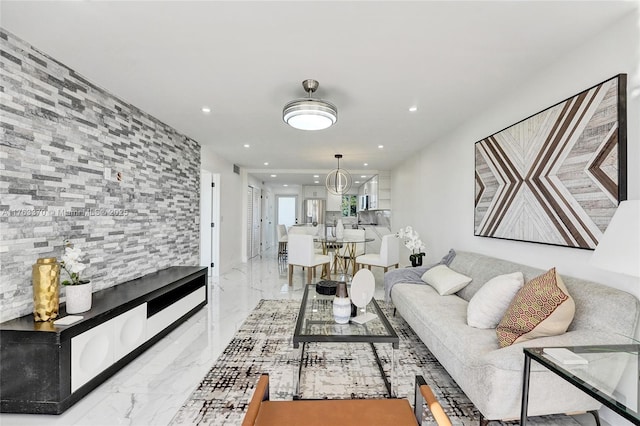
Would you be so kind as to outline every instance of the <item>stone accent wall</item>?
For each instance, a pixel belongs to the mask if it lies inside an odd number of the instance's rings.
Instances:
[[[60,257],[63,251],[63,241],[66,237],[84,252],[88,267],[81,276],[93,282],[95,291],[174,265],[199,265],[199,206],[200,144],[172,128],[93,84],[67,67],[1,28],[0,30],[0,321],[32,313],[32,264],[40,257]]]

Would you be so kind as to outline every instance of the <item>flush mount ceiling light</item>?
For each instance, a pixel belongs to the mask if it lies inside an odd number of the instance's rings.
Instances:
[[[283,120],[292,127],[303,130],[320,130],[325,129],[336,123],[337,119],[337,110],[336,106],[323,100],[310,97],[317,89],[319,85],[318,81],[311,79],[307,79],[302,82],[303,88],[308,94],[308,98],[303,98],[294,100],[286,104],[283,110]]]
[[[326,182],[326,187],[329,192],[335,195],[342,195],[347,193],[351,187],[352,183],[352,178],[350,174],[344,169],[340,169],[339,164],[340,158],[342,158],[342,154],[335,154],[335,157],[338,161],[338,165],[337,169],[333,170],[327,175]]]

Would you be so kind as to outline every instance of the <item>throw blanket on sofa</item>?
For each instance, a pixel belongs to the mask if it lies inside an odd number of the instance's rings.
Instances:
[[[454,249],[451,249],[439,262],[426,266],[409,268],[395,269],[385,273],[384,277],[385,299],[386,303],[391,301],[391,290],[394,285],[401,282],[403,283],[426,284],[421,278],[424,273],[429,269],[442,264],[449,266],[455,257],[456,254]]]

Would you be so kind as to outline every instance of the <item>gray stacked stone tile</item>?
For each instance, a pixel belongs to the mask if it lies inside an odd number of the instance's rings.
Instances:
[[[200,145],[169,126],[93,84],[72,70],[0,27],[0,321],[32,313],[31,267],[38,257],[61,257],[64,239],[69,239],[84,252],[88,267],[82,276],[92,281],[95,291],[174,265],[197,265],[199,261],[199,203]],[[105,169],[112,174],[107,179]]]

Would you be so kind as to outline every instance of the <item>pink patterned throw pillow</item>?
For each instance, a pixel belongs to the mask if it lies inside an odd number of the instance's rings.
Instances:
[[[529,281],[518,291],[499,324],[496,331],[500,347],[505,347],[510,345],[539,337],[558,335],[566,332],[575,314],[575,304],[560,276],[556,272],[554,267],[547,272]]]

